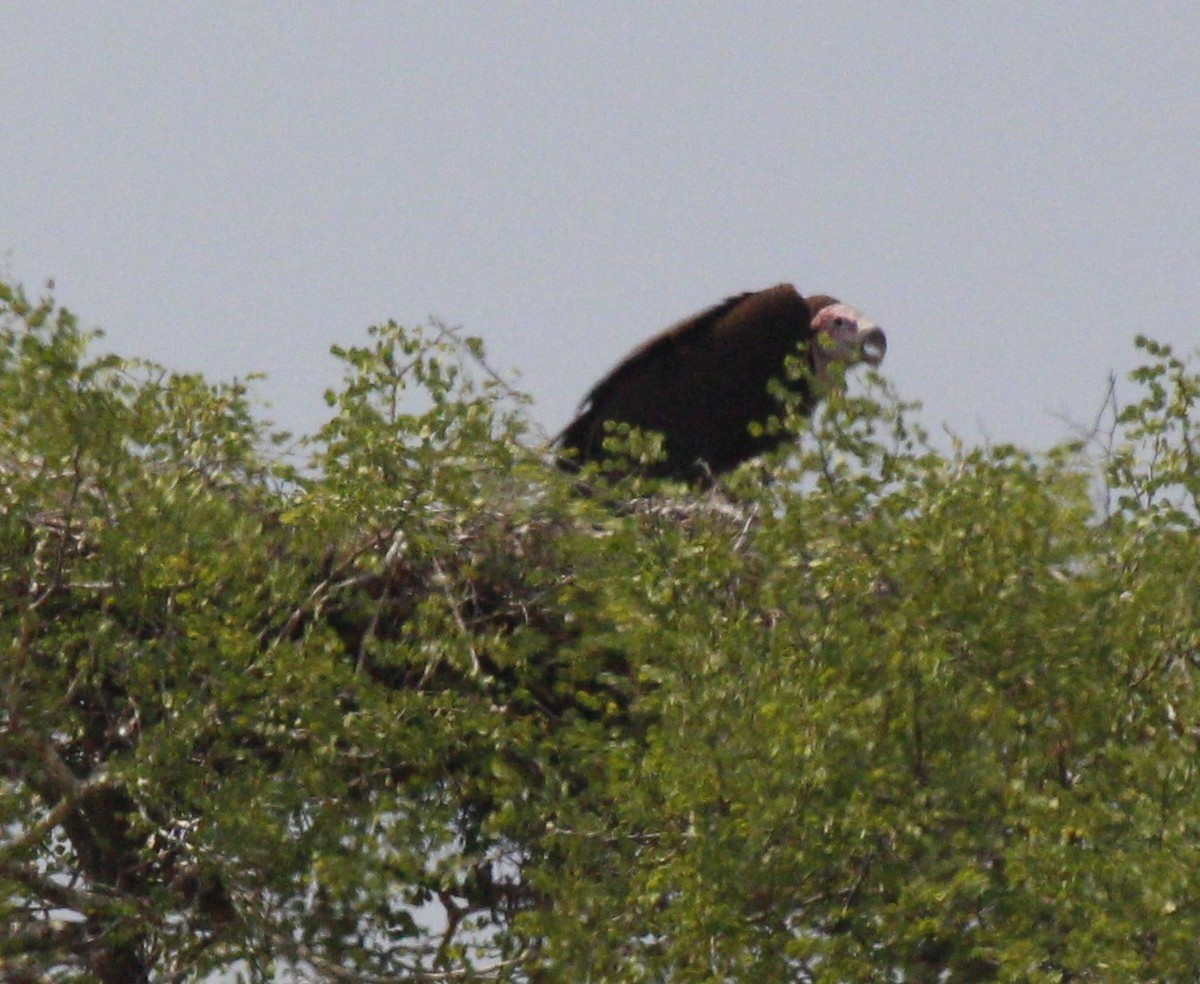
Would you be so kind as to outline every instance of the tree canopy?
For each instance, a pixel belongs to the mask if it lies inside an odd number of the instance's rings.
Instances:
[[[274,980],[279,973],[317,981],[1091,981],[1200,979],[1200,704],[1200,471],[1195,427],[1200,374],[1168,348],[1144,339],[1131,402],[1111,401],[1089,434],[1044,454],[1013,446],[933,448],[907,405],[878,377],[807,422],[792,414],[770,424],[800,431],[798,450],[742,468],[705,493],[643,479],[561,474],[532,443],[521,397],[488,369],[478,342],[445,328],[373,327],[362,345],[334,350],[345,369],[325,426],[301,447],[263,424],[249,383],[215,383],[96,350],[97,339],[55,303],[0,285],[0,977],[16,981]],[[653,439],[614,435],[630,454],[653,454]]]

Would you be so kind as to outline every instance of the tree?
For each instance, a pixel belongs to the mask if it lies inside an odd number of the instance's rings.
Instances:
[[[860,398],[835,398],[816,422],[774,421],[803,430],[798,454],[740,470],[704,496],[645,480],[586,476],[588,495],[524,444],[522,401],[486,368],[478,343],[447,329],[372,328],[365,345],[337,350],[347,372],[303,470],[290,466],[287,439],[257,420],[250,390],[104,355],[68,312],[5,285],[0,292],[0,679],[0,965],[11,980],[198,981],[220,969],[265,982],[284,969],[315,980],[1186,980],[1200,975],[1196,679],[1200,637],[1200,483],[1192,431],[1200,378],[1168,349],[1144,340],[1139,396],[1093,438],[1040,456],[1011,446],[936,452],[881,379]],[[629,453],[654,453],[635,433]]]

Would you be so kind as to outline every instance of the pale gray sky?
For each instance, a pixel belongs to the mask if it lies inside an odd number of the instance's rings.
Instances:
[[[522,3],[46,3],[4,5],[5,56],[0,61],[0,267],[36,292],[48,277],[87,324],[106,328],[109,348],[222,378],[264,370],[274,419],[303,433],[323,420],[322,389],[338,379],[328,346],[362,341],[366,324],[438,316],[485,338],[496,366],[519,369],[541,425],[555,432],[590,384],[639,339],[729,294],[785,281],[855,303],[890,331],[886,373],[906,397],[923,401],[928,426],[949,422],[964,436],[1044,446],[1067,435],[1056,413],[1089,420],[1102,400],[1108,371],[1132,367],[1138,330],[1191,350],[1200,337],[1200,4],[1178,3]]]

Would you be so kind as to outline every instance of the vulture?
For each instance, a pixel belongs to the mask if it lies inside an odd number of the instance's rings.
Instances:
[[[782,284],[763,290],[736,295],[669,328],[639,346],[593,387],[580,405],[577,415],[555,440],[560,466],[572,471],[590,460],[603,460],[606,423],[622,423],[662,434],[666,457],[644,470],[655,476],[700,483],[776,446],[788,437],[781,433],[751,433],[751,423],[764,423],[781,409],[768,384],[773,379],[785,381],[785,359],[796,354],[807,362],[808,373],[786,384],[797,394],[799,411],[810,415],[834,374],[830,370],[834,362],[844,367],[862,362],[878,366],[888,347],[883,330],[865,319],[857,310],[827,295],[802,296],[791,284]]]

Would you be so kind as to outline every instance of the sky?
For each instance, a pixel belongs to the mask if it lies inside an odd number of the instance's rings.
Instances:
[[[341,378],[329,346],[364,343],[368,324],[441,319],[485,340],[494,367],[518,372],[542,433],[556,433],[593,382],[644,337],[728,295],[784,282],[851,302],[889,332],[885,374],[933,433],[1045,448],[1099,411],[1110,372],[1125,375],[1139,360],[1132,341],[1139,331],[1191,352],[1200,340],[1200,12],[1192,2],[1000,3],[508,2],[208,3],[60,1],[4,6],[5,57],[0,60],[0,274],[39,295],[47,281],[86,325],[107,331],[102,347],[223,380],[263,371],[264,414],[292,432],[312,433],[328,414],[321,393]]]

